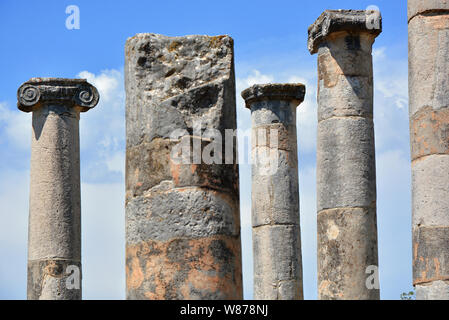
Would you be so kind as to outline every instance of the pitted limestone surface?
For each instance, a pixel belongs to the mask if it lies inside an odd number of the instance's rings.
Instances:
[[[32,133],[30,183],[29,233],[28,240],[28,274],[27,295],[28,299],[70,300],[81,299],[81,288],[67,288],[66,281],[71,274],[67,267],[75,267],[79,269],[79,285],[81,285],[81,213],[80,180],[79,129],[80,112],[85,112],[96,106],[99,100],[98,90],[84,79],[40,78],[33,78],[20,86],[17,95],[19,109],[25,112],[32,112]]]
[[[373,81],[372,46],[376,37],[381,33],[382,27],[381,15],[378,11],[326,10],[309,29],[309,50],[311,54],[318,53],[318,123],[317,146],[317,201],[318,223],[318,294],[320,299],[379,299],[379,290],[372,290],[366,287],[366,266],[378,264],[376,214],[376,178],[373,109]]]
[[[448,289],[449,271],[448,240],[449,220],[448,216],[449,204],[449,178],[449,93],[447,89],[449,84],[449,18],[449,0],[408,0],[409,62],[409,100],[410,134],[412,165],[413,280],[417,299],[445,299],[449,298]]]
[[[233,40],[227,36],[199,36],[169,37],[153,34],[139,34],[127,40],[125,52],[126,122],[127,144],[126,169],[127,299],[238,299],[242,297],[238,168],[236,161],[237,149],[236,143],[230,147],[231,156],[224,154],[226,129],[236,129],[236,115]],[[221,137],[211,138],[209,129],[219,133]],[[213,157],[213,161],[205,160],[204,153]],[[199,155],[195,153],[195,146],[199,146]],[[231,159],[231,163],[225,164],[226,158]],[[183,149],[186,144],[188,152]]]

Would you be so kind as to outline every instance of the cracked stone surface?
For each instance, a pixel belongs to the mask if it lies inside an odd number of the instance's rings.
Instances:
[[[318,275],[318,299],[379,299],[379,288],[369,289],[366,284],[368,266],[378,266],[376,208],[376,179],[373,113],[373,84],[372,45],[382,29],[381,15],[378,11],[326,10],[309,29],[309,50],[311,54],[318,53],[318,119],[317,152]]]
[[[198,146],[204,151],[212,141],[205,136],[208,130],[216,130],[224,140],[226,129],[236,129],[236,110],[233,41],[229,36],[198,36],[170,37],[154,34],[139,34],[127,40],[125,48],[126,127],[127,142],[126,167],[126,250],[127,299],[242,299],[238,166],[236,162],[236,144],[231,149],[232,164],[196,162],[190,156],[188,164],[173,162],[172,151],[183,142],[189,142],[193,147]],[[170,139],[176,129],[176,139]]]
[[[28,274],[27,295],[28,299],[66,300],[81,299],[81,288],[68,288],[66,282],[73,273],[67,272],[69,267],[77,267],[81,277],[81,221],[80,188],[79,129],[80,112],[88,111],[98,103],[99,97],[97,90],[84,79],[32,78],[18,89],[18,108],[25,112],[32,112],[32,130],[30,184],[29,228],[28,249]]]
[[[449,300],[449,176],[449,72],[449,0],[408,0],[409,21],[408,25],[409,39],[409,106],[412,172],[412,221],[413,243],[413,283],[416,289],[416,296],[418,300],[440,299]]]
[[[296,108],[304,100],[305,86],[301,84],[263,84],[250,87],[242,92],[242,96],[245,100],[247,108],[251,109],[252,127],[252,211],[254,275],[254,300],[296,300],[303,299],[303,284],[299,213],[298,166],[296,125]]]

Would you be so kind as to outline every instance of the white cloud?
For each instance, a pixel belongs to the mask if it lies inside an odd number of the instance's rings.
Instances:
[[[124,177],[125,175],[125,154],[122,152],[117,152],[117,153],[113,155],[110,159],[106,160],[107,167],[109,171],[120,172]]]
[[[377,48],[374,48],[372,53],[373,57],[373,61],[376,62],[380,60],[382,60],[386,57],[385,53],[386,49],[386,47],[381,47]]]
[[[11,147],[18,150],[29,150],[31,143],[32,124],[31,123],[31,113],[26,113],[18,110],[17,108],[13,109],[9,108],[7,104],[3,102],[2,104],[0,101],[0,144],[7,143]]]
[[[89,182],[103,182],[108,179],[114,182],[124,178],[125,136],[125,96],[122,71],[112,69],[103,71],[98,74],[94,74],[87,71],[83,71],[78,74],[78,77],[85,78],[98,89],[100,96],[99,104],[92,110],[81,115],[80,126],[82,169]]]
[[[264,74],[257,70],[252,70],[251,73],[242,78],[238,77],[236,79],[236,84],[237,106],[237,126],[239,130],[246,130],[251,128],[251,121],[250,112],[245,106],[245,102],[241,96],[241,92],[246,89],[255,84],[270,83],[274,81],[274,77],[270,75]]]
[[[239,95],[242,91],[251,86],[255,84],[258,84],[271,83],[274,81],[274,77],[271,75],[263,74],[258,70],[252,70],[250,74],[245,78],[237,78],[236,81],[237,95]]]
[[[384,99],[389,100],[388,106],[392,102],[396,107],[401,109],[407,106],[408,102],[408,61],[395,61],[388,59],[386,54],[387,48],[385,47],[373,49],[374,65],[374,87],[377,92],[376,93]]]
[[[385,53],[389,50],[386,48],[382,48],[383,53],[374,63],[374,116],[376,140],[376,151],[399,149],[408,150],[409,142],[408,89],[408,64],[407,60],[395,60],[387,59]]]
[[[96,75],[87,71],[83,71],[78,74],[78,77],[87,79],[87,81],[94,85],[98,90],[100,94],[101,98],[103,102],[110,102],[118,97],[122,101],[124,95],[123,86],[122,79],[123,81],[123,76],[121,72],[117,70],[112,69],[103,71],[98,75]],[[117,104],[113,104],[112,106],[117,106]]]

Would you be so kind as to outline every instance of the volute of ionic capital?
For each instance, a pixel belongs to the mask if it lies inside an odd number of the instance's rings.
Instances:
[[[17,105],[19,110],[26,112],[30,112],[35,110],[44,105],[53,104],[62,104],[76,108],[81,112],[85,112],[96,106],[99,100],[99,94],[96,88],[84,79],[47,78],[33,78],[19,86],[17,97],[18,101]]]

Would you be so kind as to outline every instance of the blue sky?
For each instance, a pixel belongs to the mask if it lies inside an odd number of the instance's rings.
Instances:
[[[383,32],[376,40],[373,51],[375,98],[374,110],[375,114],[378,208],[379,262],[381,294],[382,299],[398,299],[401,293],[411,289],[411,227],[407,73],[407,35],[406,0],[400,0],[240,1],[135,1],[85,1],[75,0],[31,1],[1,0],[0,5],[0,68],[2,76],[0,80],[0,299],[24,299],[26,295],[26,272],[31,116],[16,110],[16,90],[22,83],[32,77],[85,77],[100,90],[101,100],[96,108],[82,115],[80,124],[81,154],[83,253],[83,298],[88,299],[123,299],[125,295],[124,247],[124,161],[125,141],[123,73],[125,40],[137,33],[146,32],[175,36],[191,34],[227,34],[234,37],[238,119],[238,129],[250,129],[249,111],[243,107],[240,91],[255,83],[274,82],[304,82],[307,87],[306,101],[298,107],[299,166],[304,289],[305,299],[316,299],[316,166],[316,56],[311,56],[307,50],[307,27],[326,9],[364,9],[371,5],[379,6],[383,17]],[[241,164],[241,211],[245,298],[252,298],[252,262],[250,216],[250,167]],[[77,5],[80,10],[80,30],[68,30],[65,26],[67,15],[64,11],[68,5]]]

